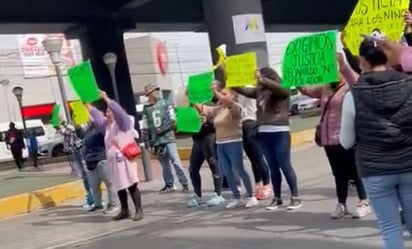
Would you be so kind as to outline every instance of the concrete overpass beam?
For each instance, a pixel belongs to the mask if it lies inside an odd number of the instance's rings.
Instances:
[[[90,59],[95,73],[96,79],[101,89],[107,92],[110,97],[114,98],[112,83],[110,74],[107,67],[104,63],[102,58],[105,53],[112,52],[117,55],[117,63],[115,71],[115,75],[117,83],[117,88],[119,93],[121,106],[131,115],[136,116],[136,110],[127,58],[126,53],[123,36],[124,30],[122,25],[112,21],[93,24],[88,24],[83,33],[78,35],[82,49],[82,53],[85,60]]]
[[[217,55],[215,49],[222,44],[227,44],[227,54],[230,55],[253,51],[257,53],[258,67],[264,67],[269,65],[269,61],[266,41],[264,33],[264,26],[262,12],[261,0],[203,0],[204,14],[212,52],[213,62],[216,63],[217,59]],[[222,75],[216,74],[217,79],[222,79]]]

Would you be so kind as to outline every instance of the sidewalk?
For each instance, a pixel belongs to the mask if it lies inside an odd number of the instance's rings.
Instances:
[[[0,233],[2,237],[1,249],[52,249],[56,248],[67,249],[111,249],[115,248],[128,249],[150,249],[154,248],[171,249],[184,249],[188,248],[205,249],[227,249],[231,248],[244,249],[256,248],[263,249],[281,248],[286,249],[328,249],[333,248],[356,249],[380,249],[381,242],[373,215],[361,221],[345,218],[337,221],[329,219],[329,214],[336,204],[333,180],[323,151],[313,146],[307,146],[293,151],[294,166],[299,178],[300,192],[304,202],[302,209],[292,212],[287,212],[282,209],[274,212],[267,212],[263,208],[231,211],[220,208],[205,208],[186,209],[185,202],[191,196],[178,193],[167,195],[160,195],[156,192],[161,185],[161,180],[141,184],[146,219],[138,223],[128,220],[113,223],[109,217],[99,214],[91,215],[80,208],[78,203],[41,211],[11,219],[0,221]],[[210,191],[204,196],[211,196],[212,183],[209,170],[205,167],[202,171],[204,188]],[[356,203],[356,197],[353,192],[348,207],[353,208]],[[284,194],[289,192],[284,184]],[[262,207],[268,202],[261,203]],[[407,246],[412,246],[411,242]]]

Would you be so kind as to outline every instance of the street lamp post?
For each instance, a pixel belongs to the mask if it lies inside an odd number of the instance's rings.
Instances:
[[[112,52],[108,52],[102,58],[108,69],[111,77],[111,81],[114,95],[114,99],[119,103],[119,95],[117,85],[116,75],[115,72],[117,60],[117,56],[116,54]],[[153,178],[152,170],[151,165],[150,155],[145,146],[141,146],[141,150],[142,152],[141,156],[145,178],[146,181],[151,181]]]
[[[15,96],[18,102],[20,113],[23,125],[24,137],[25,138],[27,138],[28,134],[27,133],[27,129],[25,117],[24,117],[22,109],[23,109],[23,102],[22,104],[23,96],[23,88],[18,86],[17,86],[12,89],[13,93]]]
[[[67,97],[66,92],[64,86],[64,82],[60,65],[61,65],[61,52],[63,44],[63,40],[61,38],[55,37],[50,37],[50,36],[45,39],[44,39],[42,43],[45,49],[48,53],[53,64],[55,69],[59,87],[60,92],[62,99],[65,115],[66,121],[71,124],[71,120],[70,111],[67,104]]]
[[[108,69],[111,77],[113,91],[114,95],[114,99],[118,102],[119,102],[119,96],[118,92],[117,83],[115,72],[116,65],[117,61],[117,57],[115,53],[109,52],[108,52],[102,58]]]

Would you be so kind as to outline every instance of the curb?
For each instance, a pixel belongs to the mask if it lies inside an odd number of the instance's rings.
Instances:
[[[81,180],[54,186],[47,188],[34,191],[4,198],[5,199],[0,199],[0,219],[4,218],[32,212],[33,211],[42,208],[54,207],[70,200],[82,198],[85,194]],[[312,129],[299,132],[291,133],[291,146],[296,147],[313,142],[315,131]],[[191,148],[181,148],[179,151],[180,159],[185,161],[190,159]]]

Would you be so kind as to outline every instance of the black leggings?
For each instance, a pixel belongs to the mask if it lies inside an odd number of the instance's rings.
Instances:
[[[128,204],[127,189],[133,201],[135,207],[137,211],[142,211],[141,194],[140,189],[139,191],[138,184],[136,183],[126,189],[121,189],[123,190],[118,191],[118,196],[122,210],[128,210]]]
[[[353,180],[355,184],[358,194],[359,200],[366,200],[367,198],[366,192],[361,179],[358,175],[355,162],[355,154],[354,149],[346,150],[340,145],[332,145],[324,147],[327,156],[335,179],[336,191],[339,204],[346,204],[348,193],[349,180]]]
[[[264,156],[256,137],[257,127],[256,121],[248,120],[243,123],[243,142],[244,150],[251,163],[254,176],[256,184],[262,182],[264,186],[268,185],[270,182],[269,168],[264,158]]]
[[[201,137],[197,137],[193,139],[193,145],[191,153],[190,161],[190,165],[189,169],[191,181],[196,195],[202,198],[201,181],[200,170],[204,161],[207,161],[213,177],[214,190],[219,196],[222,191],[222,177],[217,163],[215,149],[215,134],[212,133]]]

